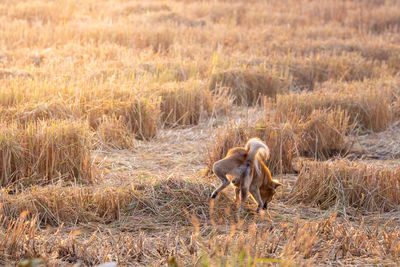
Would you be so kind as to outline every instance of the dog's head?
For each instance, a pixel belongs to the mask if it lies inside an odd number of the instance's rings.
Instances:
[[[260,188],[260,193],[264,203],[267,203],[271,201],[273,197],[276,192],[276,190],[279,186],[283,186],[282,185],[278,180],[274,179],[272,179],[272,181],[266,185],[264,185],[261,187]]]

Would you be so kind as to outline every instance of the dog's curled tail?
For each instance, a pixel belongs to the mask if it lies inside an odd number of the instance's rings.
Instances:
[[[257,153],[262,153],[261,155],[265,160],[266,162],[270,157],[270,151],[267,145],[264,143],[258,138],[251,138],[246,144],[245,148],[247,149],[248,153],[248,161],[253,162],[256,169],[257,173],[261,172],[258,160],[256,157]]]

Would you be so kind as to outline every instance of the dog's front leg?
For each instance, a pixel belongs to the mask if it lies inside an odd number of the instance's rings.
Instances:
[[[264,205],[260,192],[259,187],[257,186],[252,185],[250,188],[250,192],[253,196],[256,201],[257,201],[258,205],[256,212],[259,213],[261,209],[262,209]]]

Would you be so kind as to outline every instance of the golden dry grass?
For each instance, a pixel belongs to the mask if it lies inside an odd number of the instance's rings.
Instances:
[[[1,137],[0,142],[1,150],[1,186],[27,186],[35,184],[45,184],[54,183],[58,181],[78,182],[89,183],[93,182],[93,172],[90,149],[91,143],[88,128],[85,124],[79,122],[63,121],[59,121],[49,122],[44,121],[40,122],[33,122],[22,128],[15,124],[3,124],[1,131]]]
[[[375,211],[388,211],[397,210],[400,202],[399,193],[400,188],[399,171],[398,167],[376,167],[360,162],[348,162],[342,159],[341,161],[323,162],[310,162],[304,163],[299,175],[298,179],[292,190],[291,201],[299,201],[311,203],[325,209],[335,205],[337,209],[353,208],[358,210]]]
[[[9,194],[8,190],[1,191],[2,213],[9,217],[17,219],[20,214],[25,210],[37,217],[37,222],[43,225],[52,225],[59,226],[63,224],[71,225],[79,223],[107,223],[118,222],[124,225],[125,230],[136,231],[143,229],[155,229],[172,224],[191,225],[189,214],[204,222],[209,220],[208,204],[207,200],[214,188],[208,183],[200,183],[174,178],[156,181],[151,184],[142,184],[132,183],[115,186],[92,187],[75,185],[68,187],[61,187],[56,185],[40,186],[31,187],[17,194]],[[221,197],[227,203],[213,210],[217,213],[223,214],[227,204],[233,204],[229,198]],[[221,215],[215,218],[221,219]]]
[[[273,152],[268,162],[268,165],[272,173],[276,174],[281,173],[289,173],[293,172],[292,165],[292,161],[295,157],[304,156],[310,157],[321,160],[325,160],[336,155],[345,154],[349,146],[346,136],[351,133],[354,126],[350,123],[350,119],[346,111],[338,110],[331,111],[315,109],[312,113],[305,117],[295,111],[288,113],[284,120],[282,120],[282,113],[278,112],[278,109],[271,113],[268,107],[264,115],[251,124],[228,125],[219,132],[214,140],[209,144],[207,159],[208,170],[211,171],[214,162],[224,157],[229,149],[238,146],[243,146],[249,138],[256,136],[265,142]]]
[[[324,0],[276,1],[107,1],[27,1],[0,1],[0,265],[93,266],[110,260],[122,265],[220,266],[277,265],[289,266],[338,265],[398,265],[399,252],[398,201],[398,159],[397,136],[400,105],[398,75],[400,65],[399,0],[343,1]],[[283,184],[263,215],[253,214],[254,204],[248,201],[245,214],[238,215],[232,189],[226,189],[211,207],[208,196],[219,183],[217,177],[204,175],[204,169],[225,155],[229,148],[243,144],[254,135],[260,137],[271,149],[270,170]],[[319,161],[302,163],[296,169],[299,155]]]
[[[109,116],[108,118],[104,118],[100,124],[97,128],[96,133],[97,140],[96,145],[101,148],[126,149],[134,149],[135,137],[133,133],[129,130],[124,122],[120,119],[113,118]]]
[[[279,77],[274,77],[273,74],[269,73],[265,70],[244,69],[240,70],[224,71],[212,74],[209,84],[210,90],[215,91],[222,87],[229,91],[235,98],[235,103],[249,105],[259,103],[264,96],[275,98],[278,93],[283,93],[287,91],[288,85],[281,81]]]
[[[213,115],[222,114],[227,115],[229,111],[230,100],[228,95],[224,94],[213,94],[207,89],[205,84],[197,81],[189,81],[187,82],[167,84],[163,84],[158,93],[161,99],[160,110],[161,108],[161,123],[168,126],[185,125],[193,125],[203,121]]]
[[[278,97],[276,107],[278,108],[276,113],[280,121],[292,121],[293,114],[297,114],[303,119],[308,116],[316,109],[337,109],[346,111],[350,117],[352,122],[356,123],[356,127],[366,130],[383,131],[396,119],[395,112],[395,106],[396,100],[393,100],[393,96],[396,92],[395,88],[395,84],[386,84],[382,82],[366,82],[362,83],[347,83],[336,85],[327,84],[319,90],[313,93],[284,95]]]

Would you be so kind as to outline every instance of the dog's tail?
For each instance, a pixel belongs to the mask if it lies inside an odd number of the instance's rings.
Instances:
[[[256,170],[259,175],[261,171],[261,170],[258,159],[256,157],[258,153],[262,153],[260,155],[266,162],[270,157],[270,151],[267,145],[264,143],[258,138],[251,138],[246,144],[245,148],[247,149],[248,153],[248,158],[247,156],[248,162],[253,162]]]

